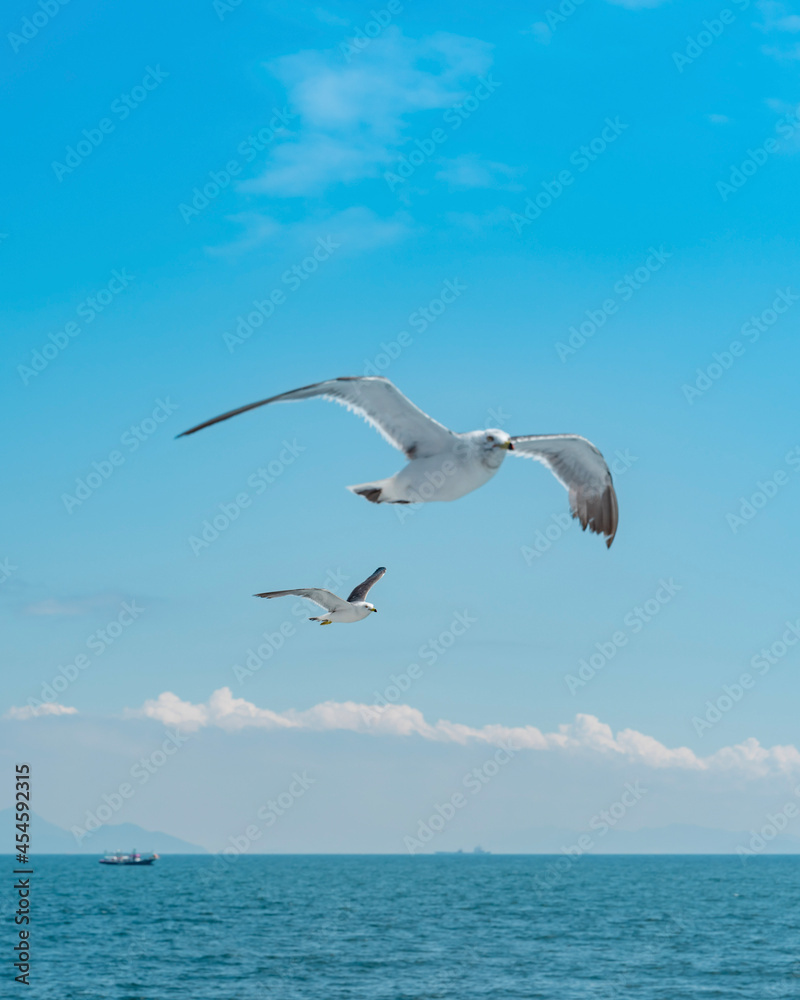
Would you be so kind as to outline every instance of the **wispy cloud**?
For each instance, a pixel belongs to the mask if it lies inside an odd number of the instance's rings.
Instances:
[[[762,47],[763,54],[779,60],[796,60],[800,59],[800,43],[796,43],[790,47],[782,46],[766,46]]]
[[[763,23],[756,25],[763,31],[776,31],[792,33],[800,33],[800,16],[789,9],[786,4],[775,0],[762,0],[756,5],[763,17]]]
[[[283,232],[285,228],[281,223],[269,216],[256,212],[242,212],[227,217],[228,221],[239,227],[242,231],[236,239],[220,246],[210,246],[206,248],[208,253],[215,256],[236,255],[250,251],[269,242]]]
[[[21,608],[23,614],[34,616],[82,616],[104,607],[118,604],[121,599],[119,594],[97,594],[79,598],[60,598],[52,597],[28,604]]]
[[[794,12],[784,3],[773,0],[761,0],[757,6],[763,17],[763,21],[754,25],[765,34],[794,35],[800,33],[800,15]],[[778,37],[774,45],[764,45],[761,50],[763,54],[779,60],[795,60],[800,59],[800,43],[794,42],[788,45]]]
[[[464,154],[458,157],[445,161],[434,177],[438,180],[443,181],[456,188],[466,189],[477,188],[487,188],[520,191],[525,188],[514,180],[520,171],[503,163],[484,160],[475,154]]]
[[[703,758],[687,747],[669,748],[651,736],[627,728],[616,733],[593,715],[578,714],[572,723],[559,725],[557,732],[545,733],[533,725],[511,727],[492,723],[478,728],[443,720],[430,724],[419,710],[407,705],[376,706],[353,702],[323,702],[305,711],[289,710],[281,713],[260,707],[242,698],[235,698],[228,687],[214,691],[206,704],[193,704],[168,691],[148,701],[139,709],[126,711],[127,716],[153,719],[165,724],[193,731],[212,725],[231,732],[254,726],[273,730],[348,731],[375,736],[416,737],[432,741],[461,744],[476,742],[497,746],[510,744],[521,750],[567,753],[583,752],[622,759],[650,768],[701,771],[736,771],[752,777],[800,771],[800,751],[792,745],[765,748],[753,737]]]
[[[313,12],[315,17],[322,23],[333,26],[348,27],[350,23],[345,19],[321,7],[316,7]]]
[[[500,226],[508,226],[511,214],[510,210],[504,206],[499,207],[482,213],[464,212],[450,212],[446,214],[447,220],[453,225],[467,230],[477,236]]]
[[[529,28],[522,31],[523,34],[530,34],[534,36],[535,40],[541,44],[549,45],[553,36],[553,31],[545,22],[535,22]]]
[[[410,117],[415,113],[450,107],[465,95],[465,84],[489,70],[491,63],[490,46],[483,41],[440,32],[418,40],[407,38],[392,26],[351,64],[343,63],[336,52],[304,51],[275,60],[268,68],[286,86],[288,102],[299,117],[300,136],[275,148],[264,174],[243,184],[242,190],[289,197],[319,195],[333,184],[349,184],[376,176],[392,162],[404,144]]]
[[[13,706],[4,714],[3,718],[9,720],[24,721],[43,716],[50,716],[73,715],[78,713],[76,708],[55,703],[44,703],[35,707],[31,706]]]
[[[226,244],[206,249],[213,256],[237,256],[279,239],[284,247],[289,244],[299,252],[304,251],[321,236],[329,237],[338,244],[342,254],[370,250],[399,241],[413,232],[414,225],[406,213],[399,212],[388,218],[382,218],[366,206],[353,206],[345,210],[331,214],[320,213],[316,218],[312,215],[300,222],[283,225],[270,216],[252,212],[229,216],[229,221],[244,227],[242,235]]]

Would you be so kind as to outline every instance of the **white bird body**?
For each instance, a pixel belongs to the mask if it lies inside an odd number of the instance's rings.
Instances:
[[[326,620],[331,623],[352,623],[360,621],[369,616],[369,614],[376,610],[369,602],[353,602],[344,608],[337,608],[326,612],[325,616],[316,616],[308,619],[312,621],[321,621]]]
[[[588,439],[572,434],[509,436],[506,432],[495,429],[456,434],[423,412],[384,377],[360,376],[330,379],[229,411],[186,431],[181,437],[254,408],[274,402],[290,402],[317,397],[332,400],[359,414],[408,458],[408,464],[392,477],[348,487],[353,492],[374,503],[411,503],[456,500],[485,484],[498,472],[508,450],[546,465],[568,491],[572,516],[580,520],[582,527],[606,536],[606,546],[611,546],[617,530],[618,508],[610,471],[600,451]]]
[[[386,572],[385,567],[379,567],[371,576],[355,587],[346,600],[323,588],[305,588],[261,593],[254,596],[268,599],[290,595],[303,597],[325,609],[325,615],[310,617],[309,621],[318,621],[323,625],[335,623],[354,623],[362,620],[377,610],[374,605],[364,599],[371,588]]]
[[[378,491],[373,503],[412,503],[456,500],[486,484],[499,471],[508,449],[502,446],[509,436],[499,429],[491,432],[502,445],[497,448],[486,449],[485,444],[485,432],[454,433],[451,446],[437,455],[413,459],[395,475],[382,480],[346,487],[356,494],[363,496]]]

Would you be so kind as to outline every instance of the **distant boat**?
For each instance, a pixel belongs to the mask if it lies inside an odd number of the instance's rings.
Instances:
[[[158,854],[142,855],[134,850],[128,854],[118,851],[111,853],[107,853],[103,858],[99,859],[99,863],[110,865],[123,865],[127,866],[134,865],[138,866],[145,865],[150,865],[159,858]]]
[[[433,852],[437,855],[488,855],[492,853],[477,845],[472,852],[467,852],[462,849],[455,851],[439,851]]]

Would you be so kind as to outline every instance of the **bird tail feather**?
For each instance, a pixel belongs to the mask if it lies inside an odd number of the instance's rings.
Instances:
[[[370,502],[374,503],[391,502],[386,500],[385,491],[388,481],[387,479],[349,486],[346,488],[356,495],[361,496]]]

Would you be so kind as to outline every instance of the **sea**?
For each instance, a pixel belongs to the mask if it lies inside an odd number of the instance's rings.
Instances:
[[[50,1000],[390,1000],[606,1000],[797,999],[800,995],[800,857],[780,856],[591,856],[562,860],[554,856],[455,855],[418,856],[240,856],[226,861],[217,856],[164,856],[149,868],[100,866],[92,857],[47,856],[36,858],[31,884],[31,987],[15,983],[7,950],[0,995]]]

